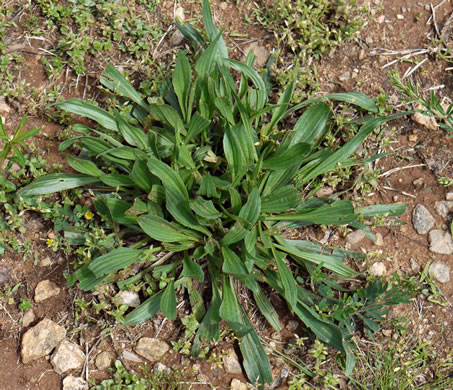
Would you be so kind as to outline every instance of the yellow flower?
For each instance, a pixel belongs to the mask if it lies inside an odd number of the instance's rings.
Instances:
[[[85,219],[90,220],[94,217],[94,214],[90,211],[88,210],[85,214],[85,216],[84,214]]]

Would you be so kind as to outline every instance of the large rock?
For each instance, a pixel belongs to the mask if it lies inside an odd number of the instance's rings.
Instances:
[[[450,267],[447,265],[441,262],[435,262],[433,263],[432,263],[429,269],[430,274],[437,280],[442,283],[448,283],[450,280]]]
[[[431,230],[428,237],[430,245],[429,250],[434,253],[443,254],[449,255],[453,253],[453,243],[452,236],[450,232],[436,229],[437,230]]]
[[[161,359],[161,357],[167,353],[170,348],[168,344],[161,340],[154,338],[142,337],[138,342],[135,351],[140,355],[150,361],[155,362]]]
[[[419,204],[414,208],[413,213],[413,219],[412,217],[414,228],[418,234],[424,234],[428,233],[430,229],[434,226],[434,219],[431,214],[426,208],[425,206]]]
[[[21,355],[23,363],[26,364],[49,354],[60,342],[64,338],[66,334],[65,328],[55,323],[49,319],[44,319],[35,326],[27,331],[22,338]]]
[[[69,376],[63,379],[63,390],[88,390],[88,385],[86,381],[82,378],[80,377]]]
[[[74,343],[67,339],[64,339],[56,348],[53,354],[51,359],[51,363],[58,374],[62,374],[68,371],[73,370],[79,370],[83,367],[85,360],[85,354],[78,345]]]
[[[242,373],[242,369],[237,355],[233,349],[230,349],[223,357],[223,362],[226,373],[236,375],[241,375]]]
[[[47,299],[57,295],[60,293],[60,288],[54,283],[48,280],[44,280],[40,282],[39,282],[35,289],[35,302],[39,303]]]

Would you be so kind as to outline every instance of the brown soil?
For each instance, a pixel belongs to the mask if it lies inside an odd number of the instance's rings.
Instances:
[[[160,316],[145,324],[132,328],[122,328],[109,319],[85,318],[82,328],[74,321],[74,297],[84,297],[89,302],[92,297],[74,288],[68,290],[63,273],[70,270],[69,260],[59,253],[55,254],[45,244],[51,226],[32,215],[27,215],[26,231],[19,239],[31,238],[34,243],[33,253],[40,259],[49,255],[52,266],[42,267],[33,263],[33,258],[25,259],[10,253],[0,256],[0,266],[9,267],[10,275],[6,288],[21,283],[12,305],[3,302],[0,311],[0,390],[43,389],[52,390],[61,388],[61,377],[54,372],[49,362],[44,358],[27,365],[22,364],[19,353],[21,337],[26,330],[20,325],[24,313],[17,308],[21,297],[33,301],[34,289],[39,281],[49,279],[62,288],[59,295],[39,304],[32,303],[36,317],[35,324],[44,318],[49,318],[68,329],[68,335],[88,351],[100,340],[96,325],[103,321],[112,327],[111,336],[99,342],[89,360],[89,377],[100,379],[110,376],[108,371],[96,371],[92,359],[103,349],[120,356],[124,350],[132,351],[137,339],[143,336],[158,337],[170,343],[180,338],[181,324],[163,320]],[[365,201],[369,204],[402,203],[408,204],[408,209],[401,219],[406,224],[376,227],[373,232],[382,234],[385,244],[379,248],[369,241],[361,243],[360,249],[377,253],[376,261],[384,261],[388,273],[415,274],[410,265],[410,259],[416,259],[422,269],[430,261],[439,260],[453,268],[453,256],[432,254],[428,249],[427,235],[417,235],[412,224],[412,209],[418,204],[424,204],[435,218],[437,228],[445,228],[447,221],[438,216],[434,209],[434,201],[444,200],[448,190],[438,184],[437,175],[453,177],[453,139],[440,129],[434,131],[424,128],[408,119],[401,119],[388,126],[396,128],[393,154],[378,161],[374,167],[383,174],[394,168],[401,169],[378,180],[378,185]],[[386,94],[398,96],[388,82],[387,70],[398,69],[402,75],[413,64],[401,62],[385,67],[387,63],[400,56],[383,56],[384,49],[401,50],[424,47],[433,27],[425,24],[432,12],[425,8],[430,1],[396,0],[374,1],[371,6],[376,12],[357,42],[349,42],[323,58],[317,65],[321,92],[361,91],[373,97],[385,90]],[[440,286],[450,304],[444,307],[419,299],[411,305],[396,307],[388,317],[405,316],[411,320],[413,326],[422,323],[419,329],[421,338],[432,338],[440,355],[453,347],[453,313],[451,307],[453,300],[453,281]],[[427,56],[428,60],[413,75],[415,81],[424,89],[440,85],[446,86],[438,92],[442,96],[452,96],[452,77],[446,62],[433,56]],[[64,164],[64,158],[58,151],[58,135],[64,128],[39,117],[31,117],[27,128],[44,127],[35,142],[42,156],[52,164]],[[249,12],[252,2],[243,8],[237,8],[232,1],[223,8],[218,0],[212,6],[219,21],[225,30],[248,34],[249,39],[259,39],[267,34],[254,25],[249,31],[241,21],[245,12]],[[39,90],[46,88],[48,82],[38,55],[25,53],[26,65],[21,77]],[[200,370],[208,382],[220,389],[228,387],[233,376],[226,375],[222,369],[211,368],[211,363],[203,361]],[[164,363],[171,367],[192,366],[195,362],[184,356],[171,351],[166,357]],[[436,10],[437,21],[441,27],[453,10],[452,3],[448,1]],[[234,55],[239,58],[248,42],[232,38],[227,43],[231,45]],[[7,117],[8,128],[15,128],[22,116],[21,106],[16,106],[17,112]],[[344,236],[332,234],[328,245],[344,247]],[[232,347],[233,339],[215,347],[218,354]],[[262,335],[269,341],[276,338],[262,323]],[[65,90],[64,96],[82,96],[85,92],[83,86],[77,92]],[[184,4],[189,12],[201,12],[198,4]],[[339,76],[350,71],[351,78],[340,82]],[[293,335],[285,330],[281,338],[287,341]],[[365,270],[370,264],[357,264],[358,270]],[[191,388],[208,389],[209,385],[199,384]],[[417,187],[413,184],[416,179],[422,179],[422,185]],[[272,40],[266,37],[264,44],[270,48]],[[123,361],[127,367],[136,368],[139,366]],[[185,372],[191,377],[196,377],[188,367]],[[17,39],[20,35],[12,30],[11,37]],[[174,9],[171,1],[171,7],[162,10],[169,13]],[[285,343],[276,340],[279,350]],[[169,50],[164,41],[161,51]],[[425,165],[407,169],[407,165]],[[282,367],[276,359],[273,366]],[[283,323],[291,318],[286,316]]]

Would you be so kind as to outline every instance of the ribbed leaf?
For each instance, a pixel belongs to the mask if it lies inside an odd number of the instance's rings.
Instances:
[[[29,185],[17,192],[18,196],[30,196],[47,194],[80,187],[98,182],[100,181],[97,177],[73,174],[56,173],[48,175],[39,178]]]
[[[267,159],[263,163],[263,169],[281,170],[285,170],[295,166],[300,166],[304,158],[307,156],[311,149],[311,145],[307,143],[302,142],[294,145],[290,147],[286,150],[281,153]]]
[[[206,219],[211,219],[209,220],[220,218],[222,214],[217,210],[211,200],[208,201],[201,198],[202,197],[198,197],[190,201],[190,208],[198,215]]]
[[[259,194],[259,190],[254,187],[249,196],[246,204],[242,207],[240,212],[239,217],[247,221],[251,225],[253,225],[257,222],[261,212],[261,199]]]
[[[179,50],[177,54],[177,60],[175,69],[172,80],[173,85],[175,93],[178,99],[180,108],[184,118],[188,117],[187,116],[187,111],[190,107],[187,107],[189,91],[190,91],[192,75],[191,68],[188,60],[186,56],[183,51]]]
[[[149,215],[143,215],[138,217],[137,221],[139,225],[147,235],[156,240],[163,242],[197,241],[199,238],[196,233],[185,229],[173,223],[170,223],[163,219],[157,216],[148,214]]]
[[[316,253],[309,251],[302,247],[298,246],[297,241],[287,240],[276,237],[280,245],[277,244],[276,247],[285,252],[291,255],[296,261],[301,262],[298,258],[306,260],[318,265],[321,264],[326,268],[344,277],[353,277],[358,274],[350,268],[343,264],[343,263],[338,257]]]
[[[96,177],[100,177],[101,176],[105,174],[99,169],[97,167],[92,161],[86,160],[81,159],[71,155],[67,154],[66,158],[70,166],[75,170],[83,174]]]
[[[291,310],[294,310],[297,302],[297,285],[292,273],[284,262],[282,257],[283,257],[281,253],[274,251],[274,258],[277,266],[278,272],[284,291],[284,296],[288,303]]]
[[[323,103],[311,106],[310,106],[299,119],[296,124],[293,131],[290,134],[290,146],[292,146],[302,142],[311,144],[312,145],[317,145],[323,136],[325,135],[326,125],[331,113],[329,106]]]
[[[354,209],[350,201],[343,201],[339,200],[330,204],[326,204],[316,209],[306,209],[298,210],[292,213],[287,213],[276,216],[272,216],[266,217],[266,220],[289,221],[305,221],[317,224],[322,224],[327,225],[331,224],[338,225],[343,225],[356,220],[357,216],[354,212]]]
[[[118,129],[121,134],[125,140],[129,145],[138,147],[140,149],[146,149],[148,146],[147,137],[143,130],[133,126],[126,121],[116,110],[114,113],[116,121],[117,121]]]
[[[259,101],[257,103],[257,109],[262,109],[265,103],[266,90],[266,86],[263,80],[259,75],[257,71],[252,68],[252,67],[240,62],[235,61],[230,59],[227,59],[223,62],[228,65],[237,71],[241,72],[243,74],[252,81],[255,86],[260,93],[258,93],[258,97]]]
[[[106,111],[93,104],[81,99],[73,98],[60,103],[56,103],[55,105],[62,109],[73,113],[79,115],[86,117],[95,121],[105,128],[111,130],[118,131],[117,124],[114,117]]]
[[[204,0],[203,5],[203,23],[205,27],[210,41],[213,42],[220,33],[216,27],[213,22],[211,10],[209,4],[209,0]],[[225,43],[223,39],[224,38],[220,38],[217,47],[218,55],[217,53],[218,58],[228,58],[228,51]]]
[[[229,278],[225,276],[223,279],[222,296],[222,302],[219,309],[219,314],[222,319],[226,321],[229,326],[233,329],[238,337],[242,337],[251,331],[251,327],[243,325],[241,316],[240,312],[241,310],[235,293],[231,285],[231,282]]]
[[[128,98],[139,105],[145,109],[149,106],[144,102],[141,96],[129,82],[113,65],[109,64],[105,70],[105,75],[111,79],[111,80],[106,79],[105,77],[101,77],[101,83],[105,86],[113,91],[122,95]]]
[[[90,263],[89,268],[97,277],[103,276],[127,267],[136,262],[143,254],[143,250],[141,250],[130,248],[118,248],[106,254],[96,258]]]
[[[173,279],[167,286],[164,291],[161,298],[160,303],[160,310],[168,319],[172,320],[176,319],[177,311],[177,307],[176,309],[177,303],[175,290],[174,283]]]
[[[229,167],[232,171],[233,175],[233,180],[239,180],[243,175],[252,163],[254,157],[253,153],[254,147],[254,142],[246,130],[241,124],[232,128],[227,127],[223,141],[224,151]]]
[[[203,282],[204,278],[204,273],[202,267],[197,263],[187,256],[185,256],[183,263],[183,270],[182,275],[196,280],[201,283]]]
[[[185,199],[183,194],[177,189],[171,186],[166,186],[165,188],[167,209],[177,222],[191,229],[199,231],[208,236],[211,236],[211,232],[199,224],[197,219],[190,207],[189,202]]]
[[[301,204],[301,196],[295,188],[291,186],[286,186],[278,189],[269,195],[263,198],[261,205],[261,209],[263,213],[276,213],[285,212],[291,209],[295,208]]]
[[[176,24],[179,31],[183,34],[185,38],[189,40],[195,50],[197,50],[201,47],[204,46],[205,42],[203,38],[197,30],[193,28],[190,24],[186,23],[187,24],[181,24],[178,19],[177,21],[176,19]]]
[[[114,174],[103,174],[99,179],[105,184],[109,186],[115,187],[128,186],[132,186],[135,184],[133,180],[128,175]]]
[[[390,120],[388,116],[386,119],[378,118],[372,119],[362,126],[360,130],[354,138],[348,142],[340,149],[331,154],[331,155],[322,161],[301,178],[301,184],[305,184],[324,173],[336,168],[338,164],[346,160],[359,146],[370,133],[378,126]]]
[[[320,340],[334,347],[341,352],[347,352],[343,343],[343,335],[339,327],[329,322],[327,322],[321,319],[316,312],[306,305],[300,302],[295,309],[295,313],[304,323],[308,327],[309,327]]]
[[[187,190],[183,181],[176,171],[174,171],[171,167],[157,159],[152,158],[148,161],[147,165],[150,171],[156,176],[160,179],[165,187],[172,187],[178,190],[184,197],[188,201],[189,198]]]
[[[397,217],[402,215],[407,209],[407,205],[403,204],[394,204],[390,205],[376,205],[359,208],[356,211],[359,215],[366,218],[380,216]]]
[[[260,287],[258,290],[253,293],[255,301],[260,311],[267,320],[272,327],[278,332],[282,329],[282,327],[279,321],[278,315],[275,309],[268,299]]]
[[[188,144],[194,138],[199,134],[202,133],[207,130],[211,122],[210,120],[203,118],[199,113],[195,112],[192,117],[189,126],[186,138],[185,139],[185,143]]]
[[[325,99],[331,99],[341,101],[355,105],[364,109],[370,112],[377,113],[378,109],[376,105],[375,100],[361,93],[357,92],[349,92],[345,93],[338,93],[330,94],[319,97],[308,99],[301,103],[293,107],[287,111],[287,115],[302,108],[308,105],[311,105],[315,103],[321,102]]]
[[[223,262],[222,271],[229,274],[233,274],[237,275],[242,274],[247,274],[247,271],[245,267],[243,262],[239,256],[230,249],[222,246],[221,250],[223,258]]]
[[[160,307],[160,301],[162,297],[162,290],[149,298],[125,317],[122,323],[127,326],[131,326],[135,325],[140,324],[153,317],[158,311]]]
[[[242,338],[239,344],[243,359],[243,365],[250,383],[255,383],[257,382],[261,384],[267,383],[271,383],[273,379],[270,363],[258,336],[253,328],[250,332]],[[243,316],[245,324],[251,326],[250,322],[244,314]]]
[[[151,173],[148,168],[145,160],[137,159],[134,163],[130,177],[136,185],[147,193],[151,192],[152,185],[158,180]]]

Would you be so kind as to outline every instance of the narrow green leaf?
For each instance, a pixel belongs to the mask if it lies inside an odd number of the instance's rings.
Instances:
[[[222,271],[229,274],[239,275],[240,274],[247,274],[247,271],[241,258],[229,248],[222,246],[221,250],[223,261]]]
[[[198,215],[202,217],[210,220],[220,218],[222,214],[217,210],[211,200],[208,201],[201,198],[202,197],[198,197],[190,201],[190,208]]]
[[[136,262],[143,254],[143,250],[139,250],[131,248],[122,247],[111,251],[110,252],[95,259],[90,263],[89,268],[94,274],[98,277],[104,276],[116,271],[127,267]]]
[[[243,315],[245,319],[245,324],[251,326],[252,328],[250,332],[242,338],[239,344],[243,359],[243,365],[250,383],[258,383],[262,384],[267,383],[272,383],[273,379],[269,360],[259,338],[248,319]]]
[[[153,175],[152,175],[147,166],[146,161],[141,159],[137,159],[134,163],[130,177],[133,182],[141,189],[147,193],[151,192],[152,185],[157,183],[157,178]]]
[[[275,309],[264,293],[261,288],[257,288],[259,289],[253,293],[255,301],[260,311],[267,320],[272,327],[278,332],[282,329],[282,327],[279,321],[278,315]]]
[[[300,165],[311,150],[311,145],[307,143],[302,142],[294,145],[290,147],[281,153],[267,159],[263,161],[263,169],[281,170],[285,170]]]
[[[312,252],[314,251],[309,251],[302,247],[298,245],[297,241],[287,240],[276,237],[280,245],[276,245],[276,247],[285,252],[291,255],[297,262],[304,264],[298,259],[303,259],[318,265],[321,264],[326,268],[332,271],[337,273],[342,276],[347,278],[356,276],[357,274],[355,271],[343,264],[343,263],[338,257],[317,253]]]
[[[357,219],[357,215],[355,213],[351,202],[339,200],[330,204],[326,204],[316,209],[306,209],[298,210],[292,213],[287,213],[276,216],[272,216],[266,217],[266,220],[273,221],[271,220],[286,221],[305,221],[317,224],[331,225],[329,224],[338,225],[342,225],[347,224]]]
[[[98,178],[90,176],[73,174],[56,173],[48,175],[39,178],[29,185],[19,191],[18,192],[18,196],[30,196],[47,194],[80,187],[98,182],[100,182]]]
[[[148,145],[148,139],[146,135],[142,129],[133,126],[127,122],[127,120],[122,117],[120,113],[119,114],[115,109],[114,113],[116,121],[117,121],[118,129],[121,134],[125,140],[129,145],[138,147],[140,149],[147,149]]]
[[[148,160],[147,165],[150,171],[156,176],[160,179],[165,187],[172,187],[178,190],[184,197],[188,202],[189,198],[187,190],[183,181],[176,171],[174,171],[171,167],[159,160],[152,158]]]
[[[295,188],[291,186],[285,186],[278,189],[269,195],[262,199],[261,210],[264,213],[275,213],[286,212],[291,209],[295,208],[301,204],[301,196]]]
[[[141,96],[130,83],[113,65],[109,64],[105,70],[105,75],[111,79],[111,80],[106,79],[105,77],[101,77],[101,83],[108,88],[114,92],[118,93],[128,98],[142,107],[146,110],[148,109],[148,105],[144,102]]]
[[[319,339],[324,342],[335,347],[339,351],[344,353],[346,350],[343,341],[343,335],[339,327],[329,322],[323,320],[319,318],[318,314],[312,309],[306,305],[300,302],[295,309],[295,314],[303,321],[306,326],[310,328]]]
[[[288,303],[291,310],[294,310],[297,302],[297,285],[295,280],[291,272],[286,264],[284,263],[282,254],[280,252],[274,251],[274,258],[277,266],[278,272],[284,291],[284,296]]]
[[[197,263],[192,260],[187,256],[184,257],[183,266],[183,270],[182,275],[196,280],[201,283],[204,281],[204,273],[202,267]]]
[[[292,146],[302,142],[311,144],[312,145],[317,145],[325,135],[327,129],[326,125],[331,113],[330,107],[323,103],[320,103],[309,107],[299,119],[289,137],[290,139],[289,145]]]
[[[206,119],[196,112],[195,112],[192,117],[189,126],[186,138],[185,139],[185,143],[188,144],[194,138],[207,130],[211,122],[210,120]]]
[[[105,184],[112,187],[132,186],[135,185],[134,181],[128,175],[114,174],[104,174],[106,175],[102,175],[99,179]]]
[[[160,291],[153,295],[144,302],[125,317],[122,323],[127,326],[132,326],[140,324],[146,321],[154,316],[158,311],[160,307],[160,301],[162,297],[162,291]]]
[[[175,320],[177,315],[177,305],[176,294],[175,290],[174,281],[172,280],[167,286],[164,291],[161,298],[160,303],[160,310],[167,318],[171,320]]]
[[[147,235],[156,240],[164,242],[194,241],[197,241],[199,238],[198,234],[192,231],[183,228],[174,223],[168,222],[162,218],[154,215],[147,214],[138,217],[137,221],[139,225]]]
[[[203,38],[198,31],[189,24],[188,23],[184,24],[180,23],[180,22],[177,18],[176,23],[177,27],[182,34],[183,34],[185,38],[189,40],[195,50],[198,50],[199,48],[204,46],[205,42]]]
[[[218,36],[220,34],[221,34],[214,24],[213,22],[211,10],[209,4],[209,0],[204,0],[203,5],[203,23],[205,27],[210,41],[214,41]],[[228,51],[225,42],[221,36],[217,45],[218,57],[221,58],[228,58]]]
[[[81,159],[71,155],[67,154],[66,158],[70,166],[75,170],[83,174],[96,177],[100,177],[105,174],[99,169],[97,167],[92,161],[86,160]]]
[[[211,236],[211,232],[199,224],[198,220],[192,211],[190,207],[189,202],[185,199],[183,194],[177,189],[170,186],[165,187],[167,209],[177,222],[191,229],[199,231],[207,236]]]
[[[79,115],[86,117],[95,121],[105,128],[111,130],[118,131],[118,127],[114,117],[106,111],[93,104],[81,99],[73,98],[60,103],[56,103],[55,105],[62,109],[73,113]]]
[[[376,205],[359,208],[355,211],[362,217],[367,218],[379,216],[396,217],[400,216],[407,210],[407,205],[403,204],[394,204],[390,205]]]
[[[183,51],[179,50],[177,54],[177,58],[176,65],[172,80],[173,85],[175,93],[178,99],[180,108],[184,118],[186,118],[189,109],[191,108],[187,106],[188,101],[188,97],[191,85],[192,74],[190,65],[188,60],[186,56]]]

